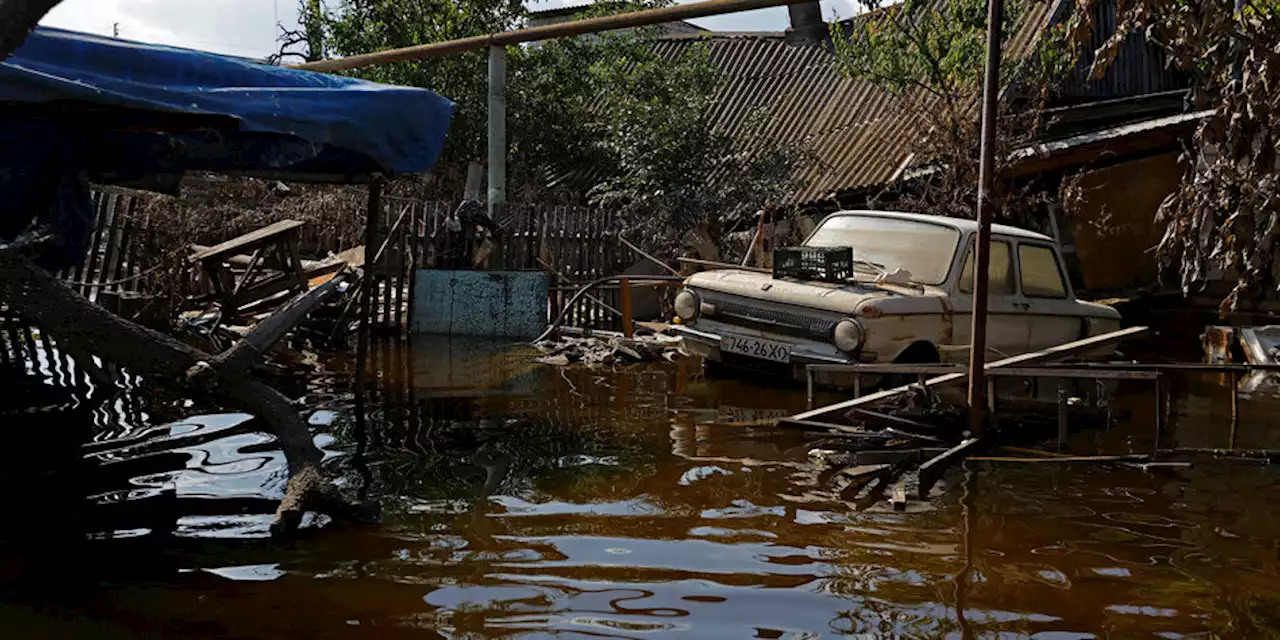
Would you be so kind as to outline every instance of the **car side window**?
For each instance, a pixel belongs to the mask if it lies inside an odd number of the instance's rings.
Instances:
[[[1025,296],[1044,298],[1066,298],[1068,294],[1064,278],[1054,251],[1048,247],[1036,245],[1019,245],[1019,258],[1022,290]]]
[[[1001,241],[992,241],[989,269],[989,287],[990,295],[1015,295],[1015,279],[1009,243]],[[970,243],[959,283],[959,291],[963,293],[973,293],[974,256],[973,243]]]

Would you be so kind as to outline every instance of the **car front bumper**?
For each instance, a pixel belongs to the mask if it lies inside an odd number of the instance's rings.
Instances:
[[[722,361],[721,346],[725,337],[729,335],[746,338],[762,337],[720,329],[706,330],[675,324],[672,328],[673,333],[681,336],[685,341],[689,351],[694,355],[713,361]],[[804,344],[771,336],[763,336],[763,339],[786,342],[791,345],[789,365],[800,367],[810,364],[857,364],[861,362],[857,357],[820,352]],[[759,362],[770,362],[765,359]],[[740,356],[746,358],[750,356]]]

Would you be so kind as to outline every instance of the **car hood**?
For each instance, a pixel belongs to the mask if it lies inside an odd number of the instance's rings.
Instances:
[[[843,284],[775,279],[769,274],[740,270],[727,269],[703,272],[690,276],[685,282],[686,287],[701,291],[716,292],[759,300],[848,314],[854,313],[860,305],[871,300],[920,294],[919,290],[890,285],[854,284]]]

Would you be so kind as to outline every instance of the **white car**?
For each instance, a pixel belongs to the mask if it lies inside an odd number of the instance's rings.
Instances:
[[[804,280],[748,270],[726,269],[701,272],[689,277],[675,301],[679,332],[692,352],[709,360],[745,364],[775,363],[790,366],[795,377],[803,377],[804,365],[815,363],[962,363],[967,361],[972,306],[973,250],[978,225],[972,220],[885,211],[842,211],[826,217],[804,243],[805,247],[852,247],[852,276],[837,282]],[[1056,243],[1048,236],[1012,227],[993,225],[987,339],[989,357],[1013,356],[1120,329],[1120,315],[1112,307],[1076,300]]]

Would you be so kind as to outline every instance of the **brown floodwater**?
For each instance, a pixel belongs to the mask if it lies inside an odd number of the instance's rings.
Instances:
[[[346,362],[311,363],[317,373],[296,384],[327,461],[348,492],[382,503],[380,525],[338,529],[319,519],[310,533],[285,544],[266,539],[271,510],[284,482],[283,458],[247,416],[206,411],[142,392],[100,405],[91,413],[3,414],[9,458],[0,474],[5,513],[0,530],[0,626],[6,637],[109,638],[687,637],[691,638],[944,637],[1277,637],[1280,633],[1280,511],[1273,514],[1280,470],[1258,463],[1199,460],[1193,468],[1150,472],[1115,464],[1025,465],[970,463],[949,473],[933,498],[898,512],[882,502],[863,509],[833,491],[808,462],[814,437],[786,430],[718,425],[804,409],[804,390],[783,382],[708,379],[692,361],[596,372],[531,365],[525,353],[476,343],[418,340],[410,347],[379,347],[369,399],[353,402]],[[1226,446],[1228,406],[1222,380],[1203,376],[1176,380],[1175,416],[1160,446]],[[1122,387],[1115,425],[1078,423],[1064,450],[1077,453],[1149,451],[1153,444],[1149,389]],[[1280,434],[1274,403],[1262,389],[1242,402],[1239,447],[1275,446]],[[109,442],[147,432],[164,440]],[[74,439],[107,440],[81,450]]]

